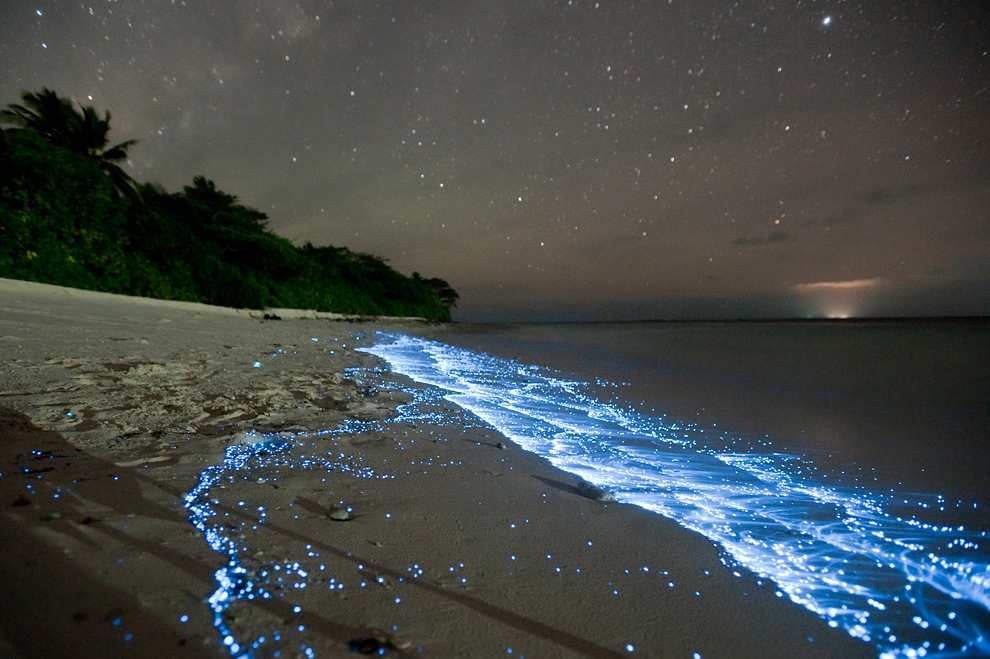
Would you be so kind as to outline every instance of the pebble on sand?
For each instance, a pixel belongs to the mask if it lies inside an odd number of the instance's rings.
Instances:
[[[582,480],[578,482],[577,487],[578,493],[585,497],[589,498],[593,500],[605,503],[616,502],[617,500],[615,493],[603,489],[595,485]]]

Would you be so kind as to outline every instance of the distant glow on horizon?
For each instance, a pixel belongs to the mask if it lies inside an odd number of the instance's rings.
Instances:
[[[869,306],[869,301],[884,284],[884,280],[878,278],[853,280],[812,282],[794,285],[793,289],[813,308],[818,309],[818,315],[832,319],[844,319],[863,315],[862,310],[864,306]]]
[[[804,283],[795,285],[795,289],[801,291],[832,290],[844,290],[868,288],[877,285],[881,280],[877,278],[872,279],[865,279],[845,281],[824,282]]]
[[[807,319],[845,319],[854,318],[858,315],[851,309],[847,307],[831,306],[824,304],[816,305],[816,309],[808,312],[803,317]]]
[[[826,317],[832,319],[847,319],[855,316],[853,310],[847,307],[833,307],[826,310]]]

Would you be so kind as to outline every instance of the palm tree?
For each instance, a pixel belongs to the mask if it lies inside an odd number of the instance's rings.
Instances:
[[[0,111],[0,121],[34,131],[51,143],[60,146],[68,146],[68,138],[71,133],[69,125],[70,117],[76,113],[70,101],[58,97],[55,92],[44,88],[39,94],[24,92],[22,98],[26,105],[8,104],[8,110]]]
[[[58,97],[54,91],[44,88],[38,93],[24,92],[22,96],[23,104],[9,104],[7,110],[0,111],[0,123],[12,124],[20,129],[33,131],[54,145],[66,148],[90,158],[106,173],[121,192],[128,195],[137,195],[134,181],[117,163],[126,160],[128,149],[138,141],[128,140],[109,147],[110,114],[108,110],[101,120],[92,106],[80,106],[78,111],[70,99]]]

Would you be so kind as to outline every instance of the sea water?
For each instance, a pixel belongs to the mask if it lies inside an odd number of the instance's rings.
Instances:
[[[875,647],[881,657],[990,656],[990,487],[990,324],[978,321],[887,322],[864,323],[640,323],[453,327],[410,334],[381,333],[367,351],[387,361],[395,371],[446,392],[446,398],[483,419],[521,447],[545,457],[557,467],[616,494],[617,499],[664,515],[718,543],[734,562],[777,584],[780,594]]]

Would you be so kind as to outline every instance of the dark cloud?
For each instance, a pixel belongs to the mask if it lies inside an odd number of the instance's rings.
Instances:
[[[932,315],[955,316],[990,316],[990,251],[981,254],[969,255],[959,254],[952,261],[940,265],[921,275],[913,277],[871,304],[872,312],[880,315],[903,316]]]
[[[749,238],[743,237],[733,240],[732,244],[736,245],[753,247],[770,245],[778,243],[790,242],[797,239],[794,235],[781,231],[775,231],[765,237]]]
[[[877,187],[864,194],[859,200],[866,205],[879,205],[886,204],[905,199],[922,193],[916,185],[910,184],[902,188],[898,189],[887,187]]]

